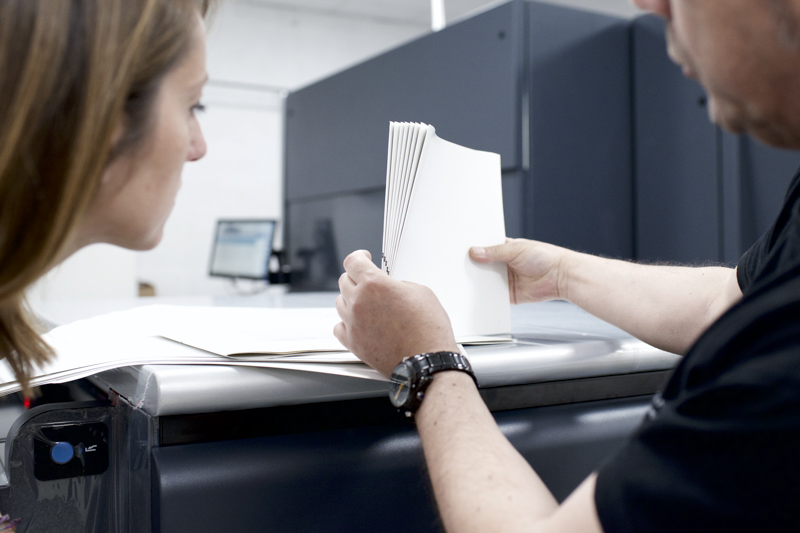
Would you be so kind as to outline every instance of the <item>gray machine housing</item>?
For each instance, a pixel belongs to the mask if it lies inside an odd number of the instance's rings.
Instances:
[[[509,237],[531,237],[585,251],[629,259],[633,253],[633,201],[631,119],[630,21],[620,18],[542,3],[514,0],[416,40],[288,95],[286,103],[285,224],[288,259],[293,269],[292,287],[301,290],[335,289],[343,258],[352,250],[369,249],[374,259],[381,256],[382,228],[389,121],[432,123],[441,138],[475,149],[501,154],[506,231]],[[443,208],[459,211],[442,198]]]
[[[53,404],[32,413],[8,435],[8,485],[0,488],[2,511],[23,519],[17,530],[23,533],[133,533],[236,532],[337,531],[442,531],[415,427],[390,408],[385,394],[378,398],[243,411],[163,417],[150,416],[118,397],[111,402]],[[651,393],[658,388],[668,372],[639,373],[624,383],[597,379],[528,388],[496,388],[483,391],[499,425],[514,446],[531,462],[559,500],[563,499],[616,448],[639,423],[649,405]],[[107,424],[112,452],[109,468],[102,474],[46,481],[34,478],[33,437],[45,428],[67,424],[94,424]],[[623,398],[538,407],[507,409],[554,398],[558,404],[571,395],[612,394]]]

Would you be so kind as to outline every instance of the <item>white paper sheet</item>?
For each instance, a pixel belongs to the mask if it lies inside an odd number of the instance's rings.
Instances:
[[[228,356],[252,354],[271,355],[280,355],[328,352],[348,352],[333,334],[333,328],[340,320],[335,308],[276,309],[272,308],[176,307],[166,312],[169,316],[164,318],[158,329],[159,334],[169,339],[217,354]]]
[[[470,247],[502,244],[505,240],[500,155],[468,149],[437,137],[434,128],[428,125],[392,123],[390,129],[390,151],[398,152],[390,158],[387,187],[394,192],[386,198],[399,205],[387,205],[386,223],[394,227],[390,230],[385,228],[384,254],[386,258],[386,269],[392,277],[425,285],[432,289],[448,313],[457,339],[479,335],[509,334],[511,329],[507,271],[505,264],[479,264],[472,261],[468,253]],[[408,152],[413,162],[421,145],[418,161],[413,163],[408,174],[397,176],[396,160],[405,157],[402,152]],[[417,133],[406,138],[396,132],[405,132],[410,128]],[[400,186],[401,198],[397,197],[398,182]]]

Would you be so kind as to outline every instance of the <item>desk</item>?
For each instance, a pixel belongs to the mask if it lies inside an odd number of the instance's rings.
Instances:
[[[390,407],[384,382],[289,370],[228,367],[150,365],[113,370],[89,379],[110,401],[46,406],[25,416],[10,433],[7,466],[10,486],[0,491],[0,508],[31,523],[31,531],[177,532],[234,531],[438,531],[439,527],[416,430]],[[679,357],[652,348],[566,302],[516,306],[512,312],[513,344],[467,348],[483,395],[504,433],[540,473],[557,498],[562,499],[616,447],[641,420],[653,392],[659,389]],[[101,424],[108,428],[109,466],[102,474],[47,481],[34,479],[32,444],[44,427]],[[215,300],[216,305],[317,306],[333,305],[334,293],[272,295]],[[57,319],[58,310],[51,309],[50,319]]]

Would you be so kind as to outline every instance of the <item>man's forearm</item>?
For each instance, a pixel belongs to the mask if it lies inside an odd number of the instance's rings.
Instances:
[[[557,507],[556,501],[536,474],[502,434],[482,400],[469,376],[460,372],[444,372],[436,375],[416,416],[417,427],[422,440],[428,467],[442,519],[448,532],[523,531],[537,521],[551,514]]]
[[[565,262],[561,283],[563,296],[592,314],[617,326],[636,337],[657,347],[671,352],[683,354],[707,327],[741,297],[734,270],[722,267],[687,267],[638,264],[571,252]]]

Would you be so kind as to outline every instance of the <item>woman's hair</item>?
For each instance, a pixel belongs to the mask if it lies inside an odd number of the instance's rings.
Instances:
[[[116,156],[138,148],[151,126],[153,105],[162,78],[186,55],[199,13],[204,16],[212,0],[0,0],[0,164],[0,357],[5,357],[27,393],[32,365],[47,362],[52,352],[39,335],[25,304],[25,290],[54,266],[92,201],[108,163]],[[115,132],[122,137],[112,143]]]

